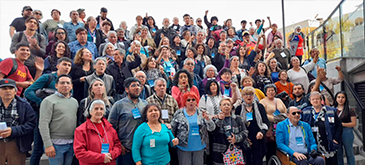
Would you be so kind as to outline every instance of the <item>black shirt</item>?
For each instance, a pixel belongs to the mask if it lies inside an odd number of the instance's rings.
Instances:
[[[24,17],[17,17],[19,18],[15,18],[10,25],[11,26],[15,27],[16,32],[22,31],[26,30],[25,21],[26,18]]]

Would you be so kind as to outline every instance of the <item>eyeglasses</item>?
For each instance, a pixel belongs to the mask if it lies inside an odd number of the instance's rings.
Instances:
[[[194,66],[194,64],[192,63],[186,63],[186,65],[190,66]]]
[[[58,84],[65,85],[65,84],[69,85],[72,83],[68,81],[61,81],[57,83],[60,83]]]
[[[146,79],[145,78],[147,77],[143,76],[137,76],[135,77],[139,79],[140,78]]]
[[[193,102],[197,100],[195,99],[188,99],[185,101],[190,102],[192,101]]]
[[[42,13],[35,12],[35,13],[33,14],[42,16]]]
[[[253,92],[252,94],[244,94],[243,96],[247,97],[254,96]]]
[[[66,33],[64,32],[57,32],[56,34],[60,35],[64,35]]]
[[[295,112],[290,113],[294,116],[298,114],[299,115],[301,115],[303,113],[299,111]]]
[[[197,22],[202,22],[202,20],[197,20]]]

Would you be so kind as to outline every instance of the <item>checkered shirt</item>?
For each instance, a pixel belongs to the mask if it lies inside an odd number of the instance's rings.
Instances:
[[[19,125],[19,116],[17,112],[17,106],[16,108],[17,102],[15,98],[14,98],[12,102],[11,102],[7,108],[6,109],[1,99],[0,100],[0,122],[6,122],[6,123],[8,127],[17,126]]]

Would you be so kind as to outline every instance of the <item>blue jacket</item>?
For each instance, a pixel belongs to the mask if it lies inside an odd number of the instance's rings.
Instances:
[[[321,127],[318,129],[324,129],[326,130],[328,145],[328,150],[331,151],[336,151],[340,144],[336,144],[332,141],[335,140],[338,142],[342,141],[341,140],[342,132],[342,125],[340,120],[336,114],[337,109],[328,106],[324,106],[322,107],[325,112],[324,118],[325,118],[324,124],[326,128],[321,128]],[[303,112],[302,118],[301,120],[311,125],[309,126],[314,126],[315,121],[313,117],[312,110],[312,106],[308,106],[302,110]],[[335,122],[329,122],[329,118],[333,118]]]
[[[290,148],[289,147],[289,136],[290,132],[289,127],[289,119],[285,119],[285,120],[279,123],[278,124],[276,130],[276,141],[278,149],[285,152],[292,156],[293,155],[295,151],[294,151]],[[299,121],[298,125],[301,127],[305,141],[306,146],[307,144],[308,153],[310,153],[312,149],[317,150],[317,145],[309,124],[301,121]]]
[[[14,97],[16,98],[13,98],[17,100],[16,108],[17,106],[17,112],[19,116],[19,125],[17,126],[11,127],[12,131],[11,135],[9,137],[17,140],[17,144],[20,152],[27,152],[31,150],[31,145],[33,141],[33,131],[36,125],[36,120],[34,111],[28,102],[24,99],[17,96]]]

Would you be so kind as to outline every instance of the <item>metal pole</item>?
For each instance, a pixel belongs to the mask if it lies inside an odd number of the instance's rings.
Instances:
[[[343,25],[342,18],[343,20],[342,15],[342,3],[339,8],[339,14],[340,28],[340,44],[341,50],[340,48],[341,52],[340,50],[341,54],[341,57],[343,57],[343,50],[344,46],[343,43],[344,45],[343,39],[343,35],[342,31],[343,29]]]
[[[362,120],[362,124],[361,122],[362,128],[362,135],[363,139],[362,137],[363,146],[363,150],[365,151],[365,147],[364,149],[365,143],[365,129],[364,125],[365,121],[365,115],[364,108],[360,109],[362,110],[361,112]],[[365,0],[363,0],[363,18],[365,18]],[[365,24],[363,24],[364,28],[365,28]],[[364,37],[365,35],[365,30],[364,31]],[[364,38],[363,39],[364,41]]]
[[[287,46],[286,44],[286,40],[285,25],[285,20],[284,5],[284,0],[281,0],[282,4],[282,15],[283,29],[283,34],[284,48],[288,47]]]

